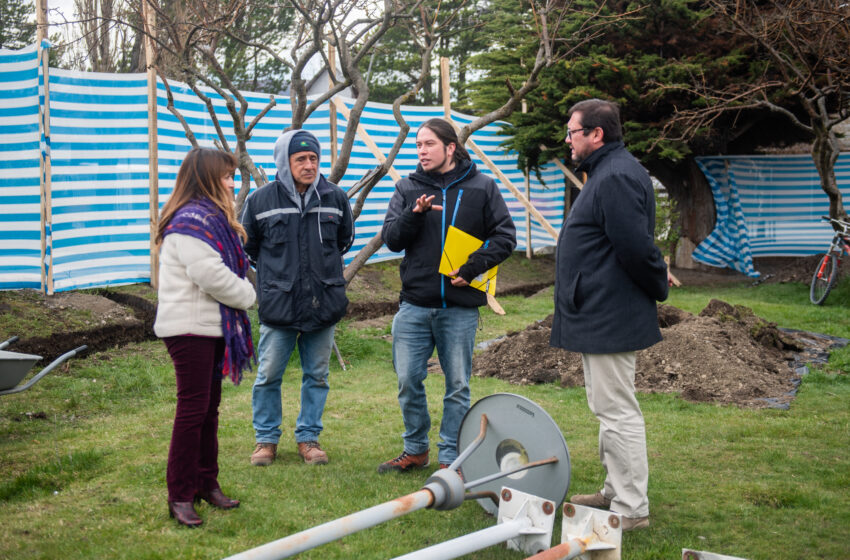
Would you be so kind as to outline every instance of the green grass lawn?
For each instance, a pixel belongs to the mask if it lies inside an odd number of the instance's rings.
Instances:
[[[299,370],[294,364],[283,380],[284,434],[277,462],[266,468],[251,467],[248,460],[253,446],[250,399],[253,373],[238,388],[225,381],[220,424],[220,481],[226,493],[243,500],[240,508],[228,513],[201,506],[204,527],[193,531],[179,527],[167,517],[165,479],[166,456],[176,396],[172,366],[162,343],[154,341],[73,360],[25,392],[0,398],[0,518],[3,528],[0,558],[221,558],[421,489],[428,472],[377,475],[376,465],[400,453],[402,426],[386,329],[352,330],[344,321],[336,339],[350,367],[344,372],[333,362],[322,444],[331,457],[329,466],[305,467],[296,455],[292,432],[298,409]],[[623,559],[680,559],[682,547],[753,559],[846,558],[850,532],[850,378],[847,374],[850,350],[837,351],[826,369],[808,374],[789,410],[743,410],[734,407],[687,403],[674,395],[638,395],[646,418],[650,460],[651,528],[623,536]],[[667,302],[696,313],[713,297],[750,307],[759,315],[786,327],[817,331],[850,338],[850,285],[843,283],[820,308],[809,304],[807,286],[792,284],[675,289]],[[389,558],[494,525],[495,521],[473,502],[449,512],[419,511],[300,555],[316,559]],[[499,380],[475,378],[472,383],[473,401],[496,392],[513,392],[539,403],[558,423],[570,449],[572,468],[571,493],[597,491],[604,477],[597,456],[597,423],[587,408],[583,388],[563,389],[556,385],[515,387]],[[507,297],[499,300],[509,314],[503,319],[483,310],[481,340],[520,328],[551,313],[551,289],[532,297]],[[427,385],[435,427],[439,422],[442,377],[430,376]],[[496,546],[470,556],[485,559],[519,559],[525,555]],[[436,428],[432,430],[432,461],[436,460]],[[556,539],[560,539],[560,514],[556,521]]]

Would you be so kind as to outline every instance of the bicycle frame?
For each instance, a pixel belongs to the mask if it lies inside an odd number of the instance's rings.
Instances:
[[[844,255],[850,255],[850,224],[839,220],[823,216],[823,219],[841,228],[841,230],[836,230],[829,249],[826,254],[834,254],[839,266]],[[822,279],[824,270],[827,265],[828,260],[823,260],[817,272],[817,277]]]
[[[829,248],[823,257],[819,260],[817,268],[811,280],[809,298],[814,305],[822,305],[837,280],[838,269],[845,254],[850,256],[850,223],[824,216],[824,220],[829,222],[833,227],[834,235]]]
[[[850,255],[850,224],[836,219],[829,219],[829,223],[838,225],[841,229],[836,231],[828,251],[828,253],[834,253],[840,265],[841,258],[845,255]]]

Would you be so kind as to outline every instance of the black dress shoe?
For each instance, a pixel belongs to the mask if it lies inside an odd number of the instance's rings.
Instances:
[[[232,499],[223,494],[220,488],[208,491],[201,491],[196,494],[195,501],[202,499],[217,508],[224,509],[232,509],[238,507],[241,501]]]
[[[168,504],[170,517],[175,518],[178,523],[191,528],[195,528],[201,525],[204,521],[197,515],[192,502],[173,502],[169,501]]]

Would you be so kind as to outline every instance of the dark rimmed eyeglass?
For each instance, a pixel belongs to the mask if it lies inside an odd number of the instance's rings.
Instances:
[[[586,132],[593,129],[593,127],[580,127],[582,128],[572,129],[574,130],[567,129],[567,132],[566,139],[570,140],[572,136],[573,135],[579,132]]]

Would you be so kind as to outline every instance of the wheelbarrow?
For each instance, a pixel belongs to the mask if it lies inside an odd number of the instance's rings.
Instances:
[[[14,336],[0,344],[0,396],[21,392],[30,388],[43,377],[61,363],[87,349],[86,345],[81,346],[62,355],[57,358],[38,373],[24,385],[18,386],[27,374],[31,367],[42,358],[41,356],[8,351],[4,348],[17,341],[19,337]]]

